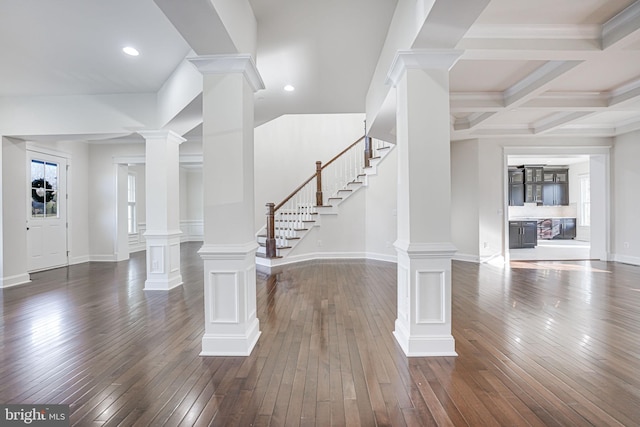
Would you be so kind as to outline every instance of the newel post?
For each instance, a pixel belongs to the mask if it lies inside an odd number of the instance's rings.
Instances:
[[[316,182],[317,186],[316,197],[316,205],[319,206],[323,206],[322,180],[322,165],[321,161],[317,161],[316,164]]]
[[[267,218],[266,224],[266,229],[267,235],[265,245],[267,258],[276,258],[276,250],[275,227],[275,203],[266,203],[267,210],[266,214]]]
[[[365,141],[364,162],[364,166],[369,168],[370,164],[370,160],[373,156],[372,141],[370,137],[369,136],[365,136]]]

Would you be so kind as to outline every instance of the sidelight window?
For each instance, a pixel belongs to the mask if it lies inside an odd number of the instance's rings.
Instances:
[[[590,174],[583,174],[579,176],[580,184],[580,215],[579,222],[580,226],[590,226]]]
[[[130,173],[128,176],[128,233],[131,234],[137,233],[137,223],[136,200],[136,178],[135,174]]]

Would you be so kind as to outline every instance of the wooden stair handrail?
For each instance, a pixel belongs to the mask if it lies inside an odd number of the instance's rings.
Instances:
[[[354,147],[364,139],[367,146],[365,153],[365,164],[366,166],[371,155],[370,139],[366,135],[361,137],[346,148],[322,166],[322,161],[316,161],[316,172],[300,185],[279,204],[274,206],[274,203],[266,203],[267,210],[266,214],[267,220],[266,228],[265,251],[266,258],[273,258],[277,257],[277,245],[275,229],[275,213],[290,200],[310,182],[316,177],[316,206],[323,206],[322,179],[322,170],[331,164]]]
[[[364,136],[360,137],[360,138],[350,145],[337,155],[322,166],[322,170],[323,169],[328,166],[348,151],[356,145],[366,137]]]
[[[290,194],[281,202],[274,207],[274,212],[278,210],[292,198],[307,184],[317,176],[317,173],[315,173],[311,176],[300,185]],[[364,138],[366,137],[364,135],[357,140],[329,161],[322,166],[321,169],[322,170],[352,148]]]

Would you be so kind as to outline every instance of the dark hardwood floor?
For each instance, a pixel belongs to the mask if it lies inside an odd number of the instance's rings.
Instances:
[[[453,262],[453,332],[459,357],[406,358],[392,336],[396,310],[396,265],[370,261],[326,261],[293,266],[276,275],[258,275],[258,309],[262,335],[250,357],[199,357],[200,341],[203,334],[203,265],[196,252],[200,243],[182,245],[183,286],[168,292],[144,292],[144,253],[135,253],[129,261],[117,263],[88,263],[31,275],[34,283],[2,290],[0,403],[69,403],[72,425],[211,425],[232,426],[330,425],[581,426],[632,426],[640,424],[640,267],[604,262],[513,262],[509,268]]]

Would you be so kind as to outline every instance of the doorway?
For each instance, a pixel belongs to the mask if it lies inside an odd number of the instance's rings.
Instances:
[[[67,162],[65,158],[33,151],[27,151],[27,189],[28,193],[27,200],[27,272],[33,272],[68,265],[67,216]]]
[[[505,196],[505,257],[510,260],[542,260],[607,259],[608,247],[608,209],[609,204],[608,191],[609,182],[608,149],[599,147],[588,148],[510,147],[505,149],[505,177],[509,177],[506,181]],[[511,187],[511,170],[521,165],[530,165],[529,170],[542,170],[540,184],[531,178],[524,179],[525,189],[539,187],[546,191],[547,172],[568,172],[560,181],[563,192],[562,202],[551,204],[545,198],[546,194],[540,191],[524,194],[524,203],[513,206]],[[537,221],[537,239],[535,246],[512,247],[509,241],[509,227],[512,221],[524,220]]]

